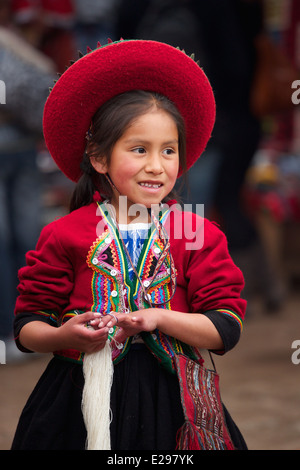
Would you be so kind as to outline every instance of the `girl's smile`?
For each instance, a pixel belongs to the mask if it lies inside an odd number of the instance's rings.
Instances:
[[[134,204],[143,205],[148,208],[153,204],[159,204],[172,190],[176,182],[179,166],[178,130],[173,118],[166,111],[155,108],[134,120],[114,146],[109,164],[104,163],[96,158],[92,164],[98,173],[108,173],[114,186],[113,195],[111,202],[116,210],[118,220],[119,195],[127,196],[128,209]]]

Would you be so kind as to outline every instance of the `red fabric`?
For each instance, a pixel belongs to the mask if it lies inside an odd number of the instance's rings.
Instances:
[[[60,15],[64,16],[69,15],[73,15],[74,11],[73,3],[72,0],[41,0],[42,7],[45,12],[51,13],[56,15]]]
[[[178,444],[176,448],[180,450],[235,450],[226,425],[225,418],[220,396],[219,383],[219,375],[201,366],[184,355],[178,354],[176,357],[176,369],[179,380],[181,397],[185,419],[185,423],[179,431],[177,437]]]
[[[35,14],[39,14],[41,12],[45,13],[49,13],[61,16],[72,16],[74,12],[74,8],[71,0],[11,0],[11,7],[14,14],[24,13],[29,12],[35,12]]]
[[[51,155],[65,175],[73,181],[77,181],[81,175],[80,165],[86,144],[85,137],[93,116],[100,106],[114,96],[127,91],[138,89],[160,92],[174,102],[185,120],[187,139],[187,168],[192,166],[204,150],[211,134],[215,119],[215,103],[213,93],[207,77],[199,66],[187,55],[169,45],[153,41],[131,40],[109,44],[89,53],[73,64],[61,77],[54,86],[46,103],[43,123],[45,140]]]
[[[97,236],[96,230],[105,229],[105,222],[96,214],[97,204],[93,203],[51,223],[43,229],[36,250],[27,253],[27,265],[19,271],[20,282],[19,287],[20,294],[16,303],[15,313],[26,312],[36,312],[40,310],[48,310],[58,313],[61,317],[64,313],[77,309],[83,312],[91,309],[93,301],[91,287],[93,271],[86,262],[87,255]],[[240,298],[240,293],[243,287],[243,277],[239,269],[235,266],[228,253],[226,239],[223,233],[213,224],[196,216],[192,215],[188,224],[197,220],[199,231],[204,229],[204,246],[196,250],[186,250],[186,236],[182,240],[174,238],[174,228],[180,224],[183,216],[181,212],[175,210],[172,214],[170,226],[171,250],[178,274],[177,279],[177,287],[175,295],[171,302],[171,309],[187,312],[203,312],[220,308],[227,308],[234,311],[243,319],[245,315],[246,301]]]

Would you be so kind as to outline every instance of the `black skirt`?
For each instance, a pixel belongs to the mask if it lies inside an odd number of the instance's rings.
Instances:
[[[174,450],[176,446],[176,435],[184,420],[177,377],[165,370],[144,345],[135,345],[128,353],[125,359],[115,366],[111,397],[112,422],[111,427],[111,442],[112,450]],[[12,445],[12,450],[85,450],[86,432],[81,409],[82,392],[84,383],[82,366],[54,357],[48,365],[28,400],[21,415]],[[224,407],[227,426],[237,449],[247,449],[243,437]]]

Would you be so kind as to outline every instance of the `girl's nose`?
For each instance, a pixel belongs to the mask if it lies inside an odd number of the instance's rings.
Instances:
[[[163,168],[162,164],[161,157],[158,153],[154,153],[154,152],[150,154],[149,154],[145,167],[145,171],[149,173],[157,174],[161,174],[163,172]]]

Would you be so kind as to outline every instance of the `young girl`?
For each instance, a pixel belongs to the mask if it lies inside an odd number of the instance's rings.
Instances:
[[[72,180],[78,182],[72,200],[70,214],[55,221],[43,229],[36,250],[27,254],[27,266],[20,270],[19,294],[15,314],[16,343],[22,351],[53,352],[54,356],[29,399],[22,413],[13,443],[12,449],[80,449],[91,448],[111,448],[117,450],[169,450],[177,448],[201,449],[196,423],[183,428],[187,410],[192,403],[185,392],[185,377],[177,358],[202,365],[199,349],[207,349],[222,354],[234,347],[240,337],[246,302],[240,298],[243,282],[242,274],[229,257],[225,236],[215,225],[195,214],[182,212],[175,203],[173,191],[177,177],[189,169],[205,148],[214,124],[215,106],[212,90],[202,69],[183,52],[168,45],[150,41],[132,40],[100,46],[75,62],[58,80],[48,98],[44,114],[44,134],[50,152],[62,171]],[[226,422],[224,428],[234,448],[246,448],[243,438],[224,406],[219,406]],[[178,444],[181,438],[190,442],[185,447]],[[199,414],[197,398],[195,409]]]

